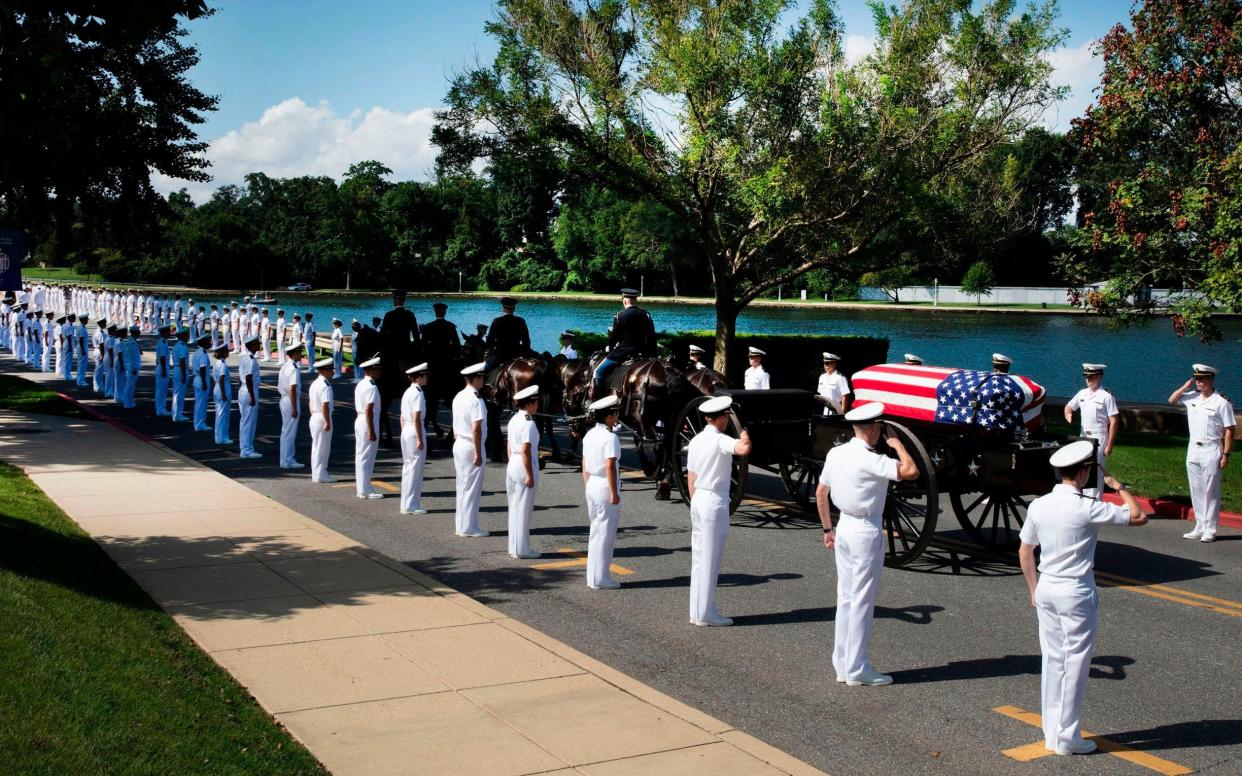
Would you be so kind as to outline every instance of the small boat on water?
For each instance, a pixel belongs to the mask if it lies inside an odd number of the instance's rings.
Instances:
[[[277,299],[269,295],[264,295],[258,296],[251,297],[250,302],[252,304],[266,304],[268,305],[277,303]]]

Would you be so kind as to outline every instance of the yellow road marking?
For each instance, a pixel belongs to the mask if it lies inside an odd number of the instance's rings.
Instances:
[[[394,485],[390,483],[378,480],[372,480],[371,482],[372,486],[391,493],[400,493],[401,490],[399,486]]]
[[[1103,572],[1096,572],[1097,581],[1102,581],[1110,586],[1131,589],[1135,592],[1156,591],[1185,598],[1190,598],[1242,611],[1242,603],[1152,582]]]
[[[571,548],[561,547],[555,551],[572,559],[569,560],[555,561],[532,564],[531,568],[544,570],[583,567],[587,565],[587,553]],[[610,571],[615,574],[628,575],[635,573],[634,571],[615,564],[610,564]]]
[[[1101,751],[1131,763],[1142,766],[1165,776],[1181,776],[1195,772],[1190,768],[1143,751],[1139,751],[1125,745],[1084,730],[1081,733],[1084,739],[1093,740]],[[1044,747],[1044,742],[1039,742],[1006,750],[1001,753],[1016,760],[1024,762],[1055,754]],[[1001,706],[994,709],[998,713],[1036,727],[1042,727],[1041,715],[1012,706]]]

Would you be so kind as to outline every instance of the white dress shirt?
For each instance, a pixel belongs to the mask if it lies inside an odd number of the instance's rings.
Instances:
[[[1084,387],[1071,399],[1067,406],[1071,411],[1080,411],[1080,426],[1083,435],[1103,440],[1107,437],[1109,418],[1118,415],[1119,411],[1115,400],[1111,393],[1103,388],[1093,391]]]
[[[695,489],[711,491],[727,497],[729,492],[731,480],[731,466],[737,440],[721,432],[709,423],[689,442],[687,454],[687,470],[696,474]]]
[[[584,471],[589,475],[596,477],[606,477],[608,458],[616,459],[616,466],[618,481],[618,491],[620,486],[620,474],[619,470],[620,454],[620,441],[616,434],[608,429],[604,423],[597,423],[584,437],[582,443],[582,456]]]
[[[749,390],[770,389],[770,376],[762,366],[750,367],[746,370],[744,377],[744,389]]]
[[[898,481],[898,462],[894,459],[881,455],[868,446],[862,439],[855,437],[847,443],[833,448],[827,455],[819,482],[830,489],[831,500],[836,504],[841,513],[866,519],[878,525],[882,518],[889,481]]]
[[[481,440],[485,442],[487,434],[486,419],[486,409],[483,400],[473,388],[466,386],[454,397],[452,405],[453,429],[455,437],[459,439],[473,440],[473,423],[477,421],[481,422],[482,433]]]
[[[1083,495],[1074,487],[1063,483],[1055,485],[1052,492],[1033,501],[1028,508],[1026,518],[1019,536],[1024,544],[1041,546],[1039,572],[1054,577],[1082,578],[1092,574],[1099,525],[1129,525],[1129,509],[1123,506],[1110,504]]]

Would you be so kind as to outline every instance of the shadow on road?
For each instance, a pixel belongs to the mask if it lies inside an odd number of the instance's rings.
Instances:
[[[733,617],[735,625],[742,626],[790,624],[834,621],[836,606],[799,609],[755,615],[742,615]],[[875,618],[894,619],[907,623],[921,625],[930,624],[934,613],[944,611],[944,607],[933,605],[916,605],[914,606],[894,608],[877,606],[875,610]]]
[[[895,683],[927,683],[945,681],[980,679],[1021,675],[1031,675],[1038,676],[1041,672],[1041,655],[1008,655],[997,658],[987,658],[951,662],[946,665],[894,671],[889,672],[893,677]],[[1094,656],[1089,676],[1094,679],[1125,680],[1125,667],[1136,663],[1133,658],[1122,656]]]
[[[1141,750],[1171,750],[1200,747],[1229,746],[1242,743],[1242,719],[1206,719],[1168,724],[1142,730],[1102,734],[1113,742]]]

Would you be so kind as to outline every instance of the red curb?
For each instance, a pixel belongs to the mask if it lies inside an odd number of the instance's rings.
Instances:
[[[148,435],[130,427],[115,419],[85,404],[72,396],[58,391],[58,396],[74,404],[85,412],[117,429],[126,433],[144,442],[156,444],[156,440]]]
[[[1159,517],[1188,520],[1194,520],[1192,507],[1164,499],[1154,499],[1146,497],[1136,497],[1143,510]],[[1233,528],[1242,529],[1242,514],[1222,511],[1219,517],[1219,525]],[[1102,500],[1115,504],[1123,503],[1116,493],[1105,494]]]

